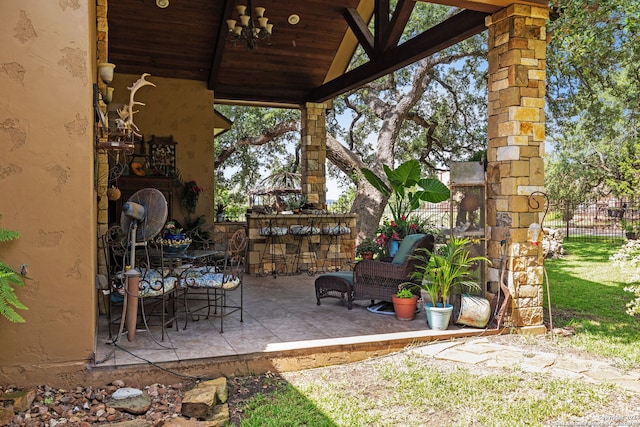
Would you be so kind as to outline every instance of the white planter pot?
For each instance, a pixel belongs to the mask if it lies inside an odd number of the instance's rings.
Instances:
[[[448,328],[450,320],[453,310],[453,306],[450,304],[448,304],[444,307],[434,307],[430,302],[425,305],[425,311],[428,325],[431,329],[436,330],[445,330]]]

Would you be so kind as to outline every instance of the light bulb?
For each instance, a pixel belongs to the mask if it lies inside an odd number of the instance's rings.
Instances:
[[[537,246],[538,244],[541,228],[540,224],[539,224],[535,222],[531,224],[530,225],[528,229],[528,238],[532,245]]]

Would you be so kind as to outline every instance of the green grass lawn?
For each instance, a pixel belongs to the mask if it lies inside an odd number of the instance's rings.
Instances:
[[[633,294],[623,290],[631,273],[615,267],[609,259],[622,245],[623,241],[615,243],[567,242],[564,245],[569,255],[564,258],[545,262],[550,287],[553,327],[575,327],[576,334],[567,340],[560,340],[560,344],[574,346],[598,355],[616,359],[620,365],[634,368],[640,365],[640,319],[628,315],[625,310],[627,303],[633,299]],[[548,310],[546,314],[548,321]]]
[[[630,397],[612,386],[554,378],[548,375],[507,369],[484,375],[470,367],[440,368],[432,366],[430,361],[402,352],[394,356],[360,363],[299,372],[280,383],[275,392],[254,397],[244,408],[243,426],[328,426],[538,426],[549,425],[550,420],[561,423],[588,414],[617,414],[613,403]],[[569,255],[561,259],[546,261],[551,296],[554,327],[572,327],[576,333],[567,337],[555,337],[552,343],[561,352],[562,348],[571,347],[609,359],[620,367],[637,369],[640,365],[640,320],[625,313],[625,307],[634,295],[623,290],[630,274],[615,268],[608,258],[622,246],[622,241],[615,244],[565,242]]]

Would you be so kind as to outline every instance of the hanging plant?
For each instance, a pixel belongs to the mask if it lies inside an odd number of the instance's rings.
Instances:
[[[187,181],[184,185],[181,203],[183,207],[187,210],[188,214],[194,214],[198,202],[199,194],[205,190],[201,187],[199,187],[195,181]]]

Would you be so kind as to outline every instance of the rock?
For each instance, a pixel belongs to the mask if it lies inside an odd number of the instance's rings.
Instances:
[[[0,406],[0,425],[5,426],[7,425],[13,420],[14,416],[14,407],[10,405],[9,405],[5,407],[4,406]]]
[[[124,411],[136,415],[141,415],[147,412],[151,405],[151,399],[147,395],[143,394],[143,395],[116,400],[117,399],[111,399],[107,404],[108,407],[111,407],[117,410]]]
[[[564,236],[561,230],[546,228],[546,226],[543,230],[544,237],[542,242],[543,252],[546,258],[554,259],[566,254],[563,246],[563,242]]]
[[[124,381],[120,380],[115,380],[110,384],[113,386],[118,387],[116,388],[121,388],[125,386],[125,385]]]
[[[138,389],[125,387],[126,388],[121,388],[115,391],[112,395],[112,399],[119,400],[140,396],[143,394],[143,391]]]
[[[206,421],[215,423],[210,425],[213,427],[222,426],[228,425],[229,417],[229,408],[227,403],[215,406],[210,416],[206,420]]]
[[[182,401],[181,413],[186,417],[202,419],[207,419],[212,412],[215,405],[219,402],[226,402],[228,395],[228,388],[226,378],[221,377],[217,379],[203,382],[198,384],[192,389],[186,392]]]
[[[221,427],[225,425],[215,421],[200,421],[193,419],[187,419],[178,417],[170,420],[164,423],[163,427]]]
[[[145,420],[141,419],[137,419],[133,420],[115,423],[104,425],[107,427],[152,427],[151,423]]]
[[[33,402],[36,396],[36,389],[30,389],[26,390],[0,394],[0,402],[5,401],[12,402],[15,412],[22,412],[27,411]]]

